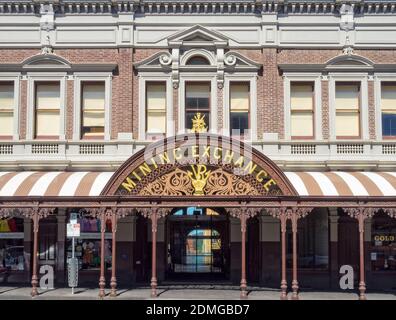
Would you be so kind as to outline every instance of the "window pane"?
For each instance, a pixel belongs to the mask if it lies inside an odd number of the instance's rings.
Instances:
[[[336,115],[336,136],[348,136],[355,137],[359,136],[359,113],[355,112],[338,112]]]
[[[6,82],[4,83],[0,83],[0,110],[9,109],[13,109],[14,107],[14,87],[13,83]]]
[[[82,136],[101,136],[104,134],[105,118],[105,82],[94,82],[90,83],[84,82],[82,85]]]
[[[382,84],[381,97],[381,106],[382,110],[394,110],[396,113],[396,85]]]
[[[59,130],[60,130],[59,126],[60,124],[59,111],[45,110],[46,109],[42,110],[37,110],[36,119],[36,135],[39,136],[55,136],[59,135]]]
[[[166,133],[166,83],[147,83],[146,90],[146,124],[146,128],[147,132],[152,133]]]
[[[200,110],[209,109],[210,89],[210,84],[191,84],[191,83],[186,85],[186,109],[193,110]]]
[[[359,85],[355,84],[350,85],[338,84],[336,86],[336,99],[335,106],[336,104],[336,109],[351,109],[358,110],[359,108]]]
[[[105,84],[103,83],[84,83],[83,86],[83,108],[86,109],[105,109]]]
[[[313,135],[313,115],[312,113],[302,112],[293,112],[291,115],[291,136],[296,137],[312,137]]]
[[[187,129],[192,129],[193,125],[193,119],[196,114],[196,112],[186,112],[186,121],[185,125]],[[209,112],[200,112],[201,114],[201,118],[202,116],[206,127],[207,128],[211,127],[210,126],[210,121]]]
[[[231,112],[234,111],[248,111],[249,109],[249,85],[248,83],[242,84],[236,83],[232,83],[230,86],[230,106]]]
[[[245,133],[245,130],[247,130],[249,126],[248,117],[249,113],[247,112],[231,112],[230,116],[231,118],[230,123],[231,121],[231,134],[241,135]],[[234,131],[236,130],[237,132]]]
[[[13,133],[13,112],[5,111],[0,111],[0,135],[12,135]]]
[[[150,110],[161,110],[165,111],[166,109],[166,88],[165,83],[161,84],[147,84],[147,109]]]
[[[60,109],[60,84],[58,83],[37,83],[36,88],[36,108],[39,109]]]
[[[147,131],[150,133],[165,133],[166,131],[166,114],[163,112],[148,112],[147,117]]]
[[[291,87],[291,109],[294,110],[313,110],[313,85],[307,84],[292,84]]]
[[[383,111],[382,116],[382,132],[383,136],[396,136],[396,113],[384,113]]]

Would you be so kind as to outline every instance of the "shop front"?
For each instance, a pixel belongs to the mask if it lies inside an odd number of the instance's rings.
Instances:
[[[246,298],[248,286],[280,287],[282,300],[290,290],[292,299],[298,299],[299,291],[307,288],[338,289],[340,266],[351,265],[355,271],[361,300],[365,298],[366,284],[374,290],[379,282],[391,288],[396,286],[393,274],[395,270],[395,243],[396,173],[389,172],[284,172],[260,151],[238,140],[216,135],[191,133],[158,141],[137,152],[115,172],[5,172],[0,175],[0,226],[1,282],[25,283],[31,278],[33,296],[37,295],[41,267],[51,267],[54,271],[56,286],[67,285],[66,269],[67,259],[71,257],[72,245],[65,232],[71,213],[77,214],[82,234],[76,241],[75,250],[79,263],[80,286],[99,283],[99,294],[102,298],[109,287],[111,296],[116,296],[118,287],[130,287],[150,284],[153,297],[157,295],[157,285],[163,283],[204,283],[239,284],[242,298]]]

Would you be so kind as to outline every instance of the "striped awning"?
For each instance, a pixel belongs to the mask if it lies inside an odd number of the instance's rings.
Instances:
[[[0,196],[94,196],[98,196],[113,174],[113,172],[66,172],[55,171],[51,172],[37,171],[23,171],[21,172],[0,172]],[[300,196],[396,196],[396,172],[348,172],[332,171],[330,172],[285,172],[286,176],[297,191]]]
[[[24,171],[22,172],[0,172],[0,196],[98,196],[114,172],[52,172]]]
[[[396,172],[347,172],[334,171],[330,172],[284,172],[300,196],[396,196]]]

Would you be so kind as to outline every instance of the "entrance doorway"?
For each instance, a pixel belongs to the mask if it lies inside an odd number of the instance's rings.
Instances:
[[[229,276],[229,238],[228,217],[220,210],[208,208],[193,207],[174,209],[172,213],[167,219],[167,270],[166,275],[168,279],[177,280],[200,280],[227,279]]]

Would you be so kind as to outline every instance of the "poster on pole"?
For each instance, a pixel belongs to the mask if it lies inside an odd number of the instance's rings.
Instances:
[[[67,236],[68,238],[73,237],[80,237],[80,224],[78,223],[73,223],[75,224],[69,223],[67,225]]]

